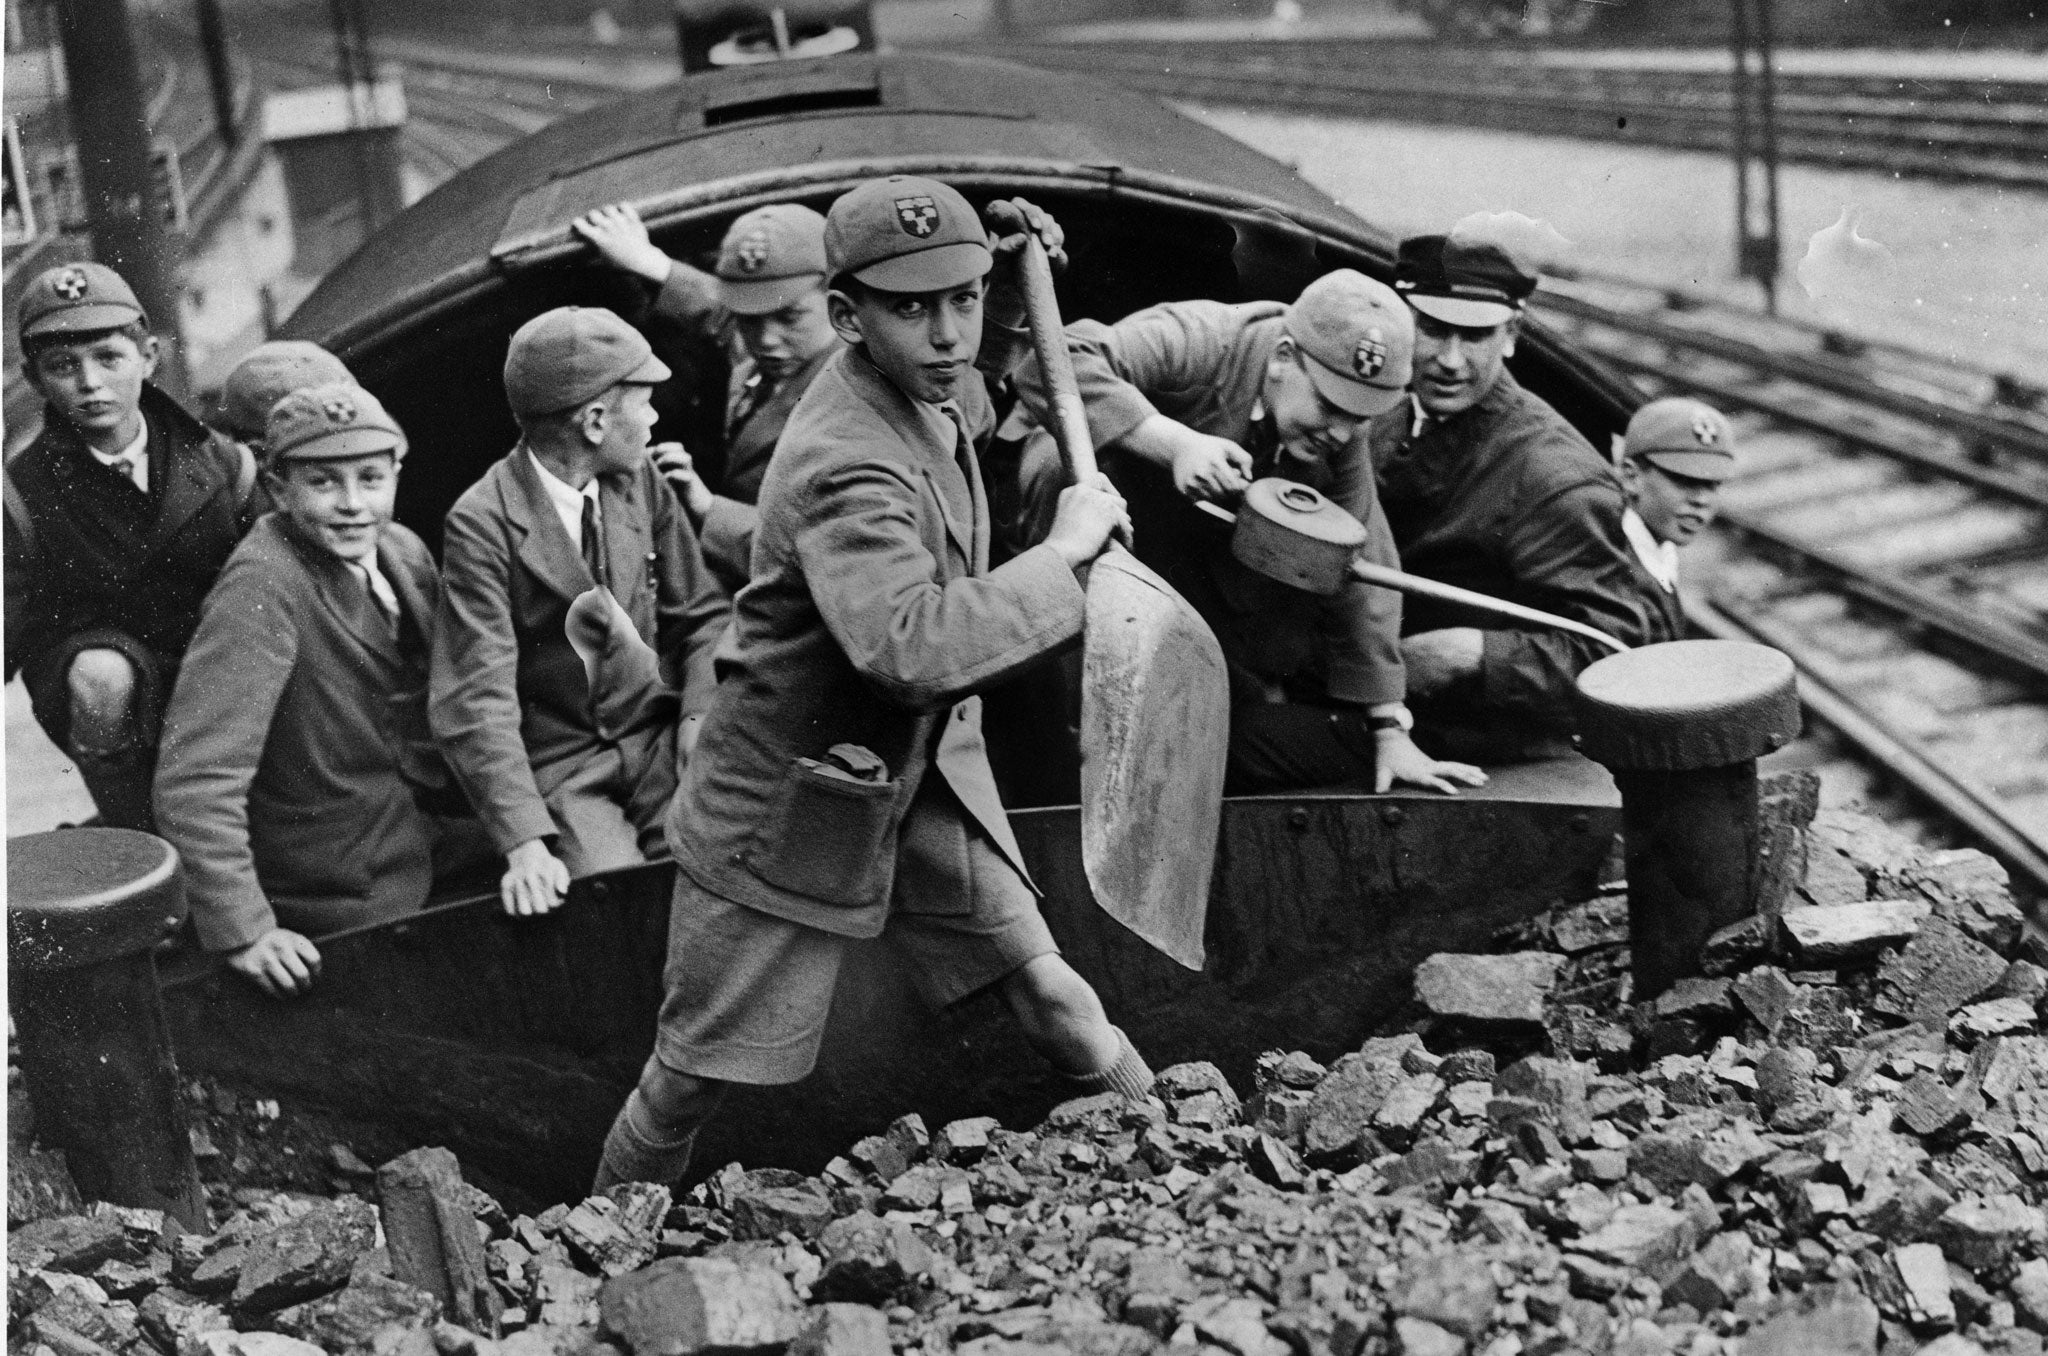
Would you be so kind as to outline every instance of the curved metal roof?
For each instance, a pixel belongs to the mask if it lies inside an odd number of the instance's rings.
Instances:
[[[707,74],[608,104],[564,120],[479,162],[406,211],[327,278],[294,314],[287,329],[348,353],[431,323],[508,275],[571,253],[567,222],[610,201],[632,200],[655,228],[713,213],[723,218],[761,201],[810,196],[822,202],[860,179],[887,172],[933,173],[961,186],[1029,190],[1032,184],[1188,206],[1231,216],[1277,210],[1384,259],[1389,242],[1277,162],[1147,97],[1089,78],[968,56],[899,53],[828,58]]]

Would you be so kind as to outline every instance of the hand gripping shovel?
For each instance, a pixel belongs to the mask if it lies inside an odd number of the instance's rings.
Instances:
[[[1204,621],[1165,581],[1127,552],[1113,546],[1092,564],[1087,579],[1081,717],[1082,845],[1085,870],[1094,898],[1108,914],[1176,962],[1199,971],[1204,961],[1203,933],[1220,820],[1229,715],[1228,677],[1219,644]],[[1035,235],[1029,237],[1023,267],[1029,327],[1050,398],[1050,425],[1070,477],[1078,481],[1096,472],[1094,452],[1066,344],[1046,253]]]

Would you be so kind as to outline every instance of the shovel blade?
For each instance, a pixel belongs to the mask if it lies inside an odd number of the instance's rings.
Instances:
[[[1116,920],[1181,965],[1198,971],[1204,963],[1203,934],[1220,819],[1229,727],[1229,686],[1222,650],[1204,620],[1163,579],[1125,552],[1112,552],[1093,563],[1087,589],[1081,720],[1083,858],[1095,901]]]

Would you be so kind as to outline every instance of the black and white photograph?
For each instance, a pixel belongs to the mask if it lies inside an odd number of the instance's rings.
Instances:
[[[4,0],[4,449],[7,1350],[47,1356],[2048,1356],[2048,13],[2038,0]]]

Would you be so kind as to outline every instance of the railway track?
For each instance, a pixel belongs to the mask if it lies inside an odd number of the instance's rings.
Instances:
[[[1686,564],[1696,623],[1713,633],[1758,638],[1793,655],[1809,708],[1856,756],[1999,854],[2038,892],[2048,892],[2048,393],[2013,374],[1989,372],[1897,349],[1855,344],[1836,334],[1718,307],[1673,310],[1667,295],[1606,280],[1580,279],[1547,287],[1538,304],[1544,318],[1631,375],[1648,393],[1696,393],[1732,413],[1742,430],[1742,461],[1726,492],[1721,522]]]
[[[1234,42],[1156,39],[1008,44],[999,55],[1051,68],[1086,72],[1172,99],[1368,118],[1387,118],[1720,151],[1731,145],[1736,103],[1726,69],[1662,69],[1575,62],[1562,52],[1549,58],[1511,47],[1468,47],[1328,36]],[[2036,188],[2048,187],[2048,83],[1778,73],[1777,126],[1781,159]]]

